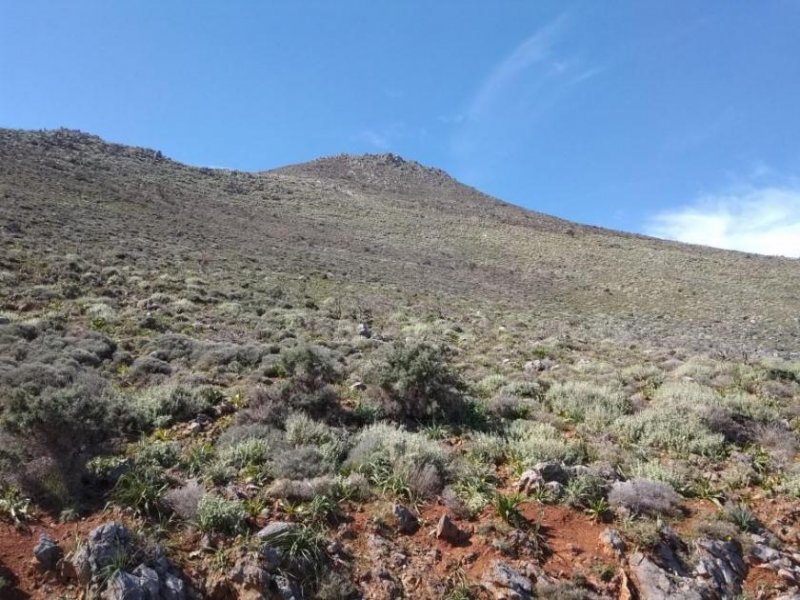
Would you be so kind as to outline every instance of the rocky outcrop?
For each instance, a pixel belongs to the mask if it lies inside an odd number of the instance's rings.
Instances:
[[[125,526],[117,522],[109,522],[97,527],[90,532],[87,538],[72,555],[66,558],[65,571],[90,590],[90,597],[95,597],[102,590],[101,597],[105,600],[185,600],[187,593],[186,585],[174,571],[166,558],[158,549],[146,559],[136,544],[133,536]],[[113,572],[114,576],[107,580],[109,572]],[[139,563],[135,568],[129,569],[130,565]]]
[[[481,582],[481,586],[496,600],[528,600],[534,598],[533,582],[507,563],[502,561],[494,561]]]
[[[692,559],[688,562],[695,566],[690,569],[678,560],[670,546],[663,542],[656,548],[655,559],[638,552],[632,554],[628,561],[631,578],[638,590],[641,600],[665,600],[669,599],[690,600],[707,600],[738,597],[742,590],[742,584],[748,570],[743,560],[740,546],[734,542],[707,539],[701,538],[695,542]]]

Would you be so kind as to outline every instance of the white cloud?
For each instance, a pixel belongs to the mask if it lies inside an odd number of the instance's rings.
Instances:
[[[477,118],[494,105],[497,99],[505,94],[510,84],[516,80],[521,74],[534,65],[543,61],[549,56],[555,37],[561,28],[564,19],[563,15],[535,32],[516,47],[512,52],[499,62],[485,79],[471,101],[467,113],[470,118]]]
[[[746,189],[735,193],[703,197],[693,204],[658,214],[647,224],[645,230],[648,235],[684,242],[769,255],[800,257],[800,187],[766,187]]]
[[[568,94],[575,92],[579,86],[586,85],[605,69],[577,55],[567,36],[571,17],[569,12],[565,12],[540,27],[498,59],[482,80],[478,81],[474,93],[465,100],[464,108],[440,121],[452,130],[449,145],[455,174],[473,185],[482,186],[504,162],[518,154],[520,148],[537,140],[535,133],[544,116]]]

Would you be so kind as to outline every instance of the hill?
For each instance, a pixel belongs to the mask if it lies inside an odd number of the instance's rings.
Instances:
[[[798,351],[798,303],[795,283],[800,273],[800,261],[702,248],[582,226],[509,205],[458,183],[443,172],[392,155],[340,156],[255,174],[189,167],[164,158],[159,152],[105,143],[99,138],[72,131],[32,132],[0,131],[0,186],[2,218],[21,231],[5,245],[24,249],[27,256],[47,260],[48,254],[101,251],[108,266],[129,261],[155,269],[202,267],[242,273],[326,274],[342,282],[430,296],[445,307],[455,298],[501,305],[508,310],[534,313],[541,322],[557,327],[576,320],[591,333],[709,350],[790,353]]]
[[[112,144],[78,131],[0,131],[0,598],[319,599],[693,598],[790,597],[800,586],[800,535],[796,526],[800,483],[799,261],[691,246],[576,224],[507,204],[457,182],[445,173],[393,155],[338,156],[256,173],[192,167],[170,160],[157,151]]]

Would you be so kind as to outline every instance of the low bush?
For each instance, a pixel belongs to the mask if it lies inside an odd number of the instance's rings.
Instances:
[[[710,410],[719,406],[717,397],[712,390],[692,383],[668,383],[658,389],[651,405],[638,413],[620,418],[612,426],[613,431],[625,441],[658,449],[668,450],[678,454],[694,454],[717,457],[725,451],[725,435],[710,430],[705,419]]]
[[[571,381],[564,383],[557,383],[550,387],[545,397],[546,402],[553,412],[571,421],[580,423],[585,422],[591,429],[599,429],[607,427],[610,423],[623,415],[630,413],[632,409],[630,402],[619,390],[605,386],[600,386],[585,382],[575,381]]]
[[[354,438],[354,444],[345,462],[345,467],[362,473],[367,476],[374,485],[387,492],[418,497],[427,497],[440,491],[442,484],[448,480],[452,456],[439,444],[423,435],[409,432],[391,425],[380,423],[362,429]]]
[[[191,480],[181,487],[170,490],[163,497],[163,502],[170,510],[181,518],[187,521],[193,521],[197,519],[199,503],[205,493],[203,486],[196,480]]]
[[[630,514],[652,516],[671,515],[677,514],[681,499],[675,491],[668,485],[655,481],[643,479],[636,479],[624,482],[617,482],[612,486],[608,499],[610,506],[615,509],[625,511]]]
[[[210,531],[233,535],[243,533],[247,528],[247,512],[243,504],[239,501],[228,500],[213,494],[206,494],[199,501],[197,507],[197,520],[199,528],[203,531]]]
[[[424,343],[411,344],[395,344],[382,361],[374,364],[367,374],[366,380],[380,389],[385,406],[385,414],[397,418],[421,422],[440,421],[449,423],[461,421],[465,415],[466,409],[463,396],[467,386],[460,376],[451,368],[446,359],[446,353],[443,348]]]
[[[556,461],[571,464],[581,463],[585,461],[587,454],[585,445],[580,441],[566,439],[559,430],[550,424],[523,420],[515,420],[506,429],[507,442],[506,453],[509,460],[519,471],[533,467],[537,463],[544,461]]]

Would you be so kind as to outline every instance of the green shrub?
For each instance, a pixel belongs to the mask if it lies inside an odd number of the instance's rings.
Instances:
[[[692,383],[668,383],[657,390],[651,405],[639,413],[622,417],[612,425],[613,430],[625,441],[658,449],[671,451],[680,454],[695,454],[716,457],[724,452],[725,444],[725,435],[713,432],[705,422],[711,410],[720,407],[716,394],[710,389]]]
[[[585,422],[593,429],[602,429],[621,416],[630,413],[632,408],[630,402],[622,394],[620,390],[578,381],[571,381],[564,383],[555,383],[546,393],[545,400],[553,412],[573,422]]]
[[[126,472],[119,477],[112,492],[112,501],[119,506],[132,509],[142,515],[151,516],[161,514],[161,499],[168,487],[163,471],[160,467],[149,465],[147,466],[138,466]]]
[[[321,347],[301,344],[282,350],[280,357],[280,363],[285,373],[290,376],[297,382],[308,388],[321,388],[326,384],[335,383],[342,375],[331,357],[329,351]]]
[[[247,528],[247,512],[242,502],[229,500],[213,494],[206,494],[199,501],[197,507],[197,519],[199,528],[204,531],[212,531],[232,535],[243,533]]]
[[[354,437],[354,444],[345,462],[345,467],[362,473],[368,477],[372,483],[388,493],[419,497],[427,497],[438,492],[449,475],[451,456],[441,445],[423,435],[409,432],[384,423],[379,423],[363,429]]]
[[[2,413],[2,424],[7,430],[37,442],[53,453],[53,457],[58,460],[75,454],[77,439],[85,446],[92,447],[113,437],[140,430],[143,425],[139,416],[122,397],[112,391],[100,379],[82,378],[70,387],[60,389],[48,388],[37,394],[32,394],[20,389],[11,395]]]
[[[190,420],[199,414],[207,412],[212,406],[213,399],[218,399],[218,395],[203,390],[191,391],[183,387],[167,385],[150,388],[144,391],[138,398],[138,407],[150,425],[156,427],[166,427],[173,423]]]
[[[437,420],[448,422],[458,422],[463,418],[466,411],[463,396],[467,386],[459,375],[449,366],[443,349],[426,343],[417,343],[407,344],[397,343],[382,362],[375,364],[367,374],[366,381],[381,388],[386,402],[386,414],[400,418],[423,422]]]
[[[280,552],[283,564],[296,573],[302,573],[304,578],[308,578],[309,574],[318,574],[325,561],[325,549],[327,541],[324,535],[314,526],[299,524],[279,531],[273,535],[263,537],[261,541],[275,548]]]
[[[567,440],[552,424],[522,420],[515,420],[506,428],[507,440],[507,458],[518,471],[533,467],[536,463],[544,461],[556,461],[572,464],[584,462],[587,456],[587,451],[583,442],[576,440]]]

